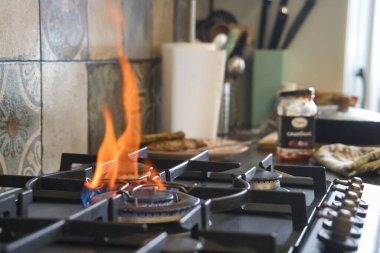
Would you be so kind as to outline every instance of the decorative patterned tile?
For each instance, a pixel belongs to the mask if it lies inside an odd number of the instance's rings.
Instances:
[[[42,36],[41,40],[42,48],[42,60],[80,60],[88,58],[87,4],[87,0],[40,0]]]
[[[146,59],[151,57],[152,35],[152,0],[140,0],[136,1],[122,1],[125,21],[124,32],[123,31],[124,39],[124,48],[126,49],[126,53],[130,59]]]
[[[42,63],[42,70],[43,118],[42,127],[43,131],[42,135],[43,151],[43,173],[49,173],[59,170],[60,159],[63,152],[80,153],[87,153],[88,133],[87,100],[87,75],[85,63],[72,63]]]
[[[121,90],[122,86],[120,69],[119,64],[87,64],[89,87],[89,153],[96,154],[103,138],[104,132],[104,122],[102,112],[103,105],[108,105],[111,109],[116,135],[119,136],[125,128],[121,97]],[[160,96],[160,79],[159,75],[160,69],[160,65],[156,62],[145,62],[143,63],[133,63],[132,65],[139,82],[140,90],[140,106],[142,118],[142,129],[144,133],[149,133],[157,131]]]
[[[161,47],[163,43],[168,42],[173,42],[173,32],[174,26],[173,22],[174,8],[174,0],[162,0],[160,1],[153,1],[152,16],[153,16],[152,41],[152,57],[159,57],[161,54]]]
[[[108,1],[100,0],[92,0],[88,2],[88,29],[89,51],[90,59],[96,59],[94,60],[105,59],[116,59],[117,57],[116,43],[117,31],[116,24],[113,17],[110,14],[108,10],[110,3],[117,8],[122,8],[121,0],[112,0]]]
[[[89,137],[89,154],[96,154],[99,147],[102,141],[104,133],[104,121],[102,111],[103,106],[108,105],[111,109],[115,130],[117,137],[121,134],[125,127],[123,116],[123,112],[121,100],[121,89],[122,85],[120,68],[118,63],[112,64],[98,64],[92,63],[87,65],[88,77],[88,103]]]
[[[137,63],[133,64],[134,70],[139,81],[140,89],[140,106],[142,122],[142,129],[143,133],[153,133],[158,131],[159,125],[159,115],[161,100],[161,78],[160,76],[161,66],[158,62],[150,61],[152,62]]]
[[[25,60],[36,60],[40,59],[40,47],[39,24],[39,11],[38,0],[2,0],[0,3],[0,29],[1,33],[0,40],[0,59]]]
[[[0,173],[9,174],[38,175],[41,170],[41,78],[40,63],[11,63],[9,64],[0,64],[0,169]]]

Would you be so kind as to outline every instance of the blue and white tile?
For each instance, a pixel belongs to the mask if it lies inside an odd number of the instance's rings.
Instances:
[[[88,43],[87,8],[88,0],[40,0],[41,12],[41,32],[42,60],[86,60],[88,57]]]
[[[40,174],[41,168],[41,72],[39,63],[8,63],[0,65],[0,161],[1,173],[7,174],[36,175]]]

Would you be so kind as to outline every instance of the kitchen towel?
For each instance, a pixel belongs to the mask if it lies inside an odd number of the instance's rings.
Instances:
[[[333,144],[329,145],[322,145],[314,155],[315,159],[327,168],[339,174],[350,177],[372,171],[379,171],[380,165],[380,147],[364,147],[352,146],[341,144]]]
[[[209,43],[169,43],[163,45],[163,76],[162,99],[162,130],[167,132],[178,131],[184,131],[187,137],[198,138],[216,138],[224,78],[226,55],[225,50],[216,50],[215,44]]]

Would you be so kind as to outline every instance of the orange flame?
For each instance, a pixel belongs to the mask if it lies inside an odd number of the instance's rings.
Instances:
[[[100,186],[104,180],[108,183],[110,190],[114,189],[116,179],[126,177],[138,177],[138,172],[137,155],[133,156],[128,155],[139,149],[141,138],[141,120],[138,84],[131,65],[124,51],[122,34],[124,21],[122,12],[117,8],[109,0],[108,5],[108,12],[114,19],[117,26],[117,49],[122,77],[122,97],[124,112],[124,116],[127,127],[120,137],[116,139],[112,117],[108,107],[103,107],[103,113],[105,120],[105,133],[103,141],[98,151],[95,174],[92,180],[85,183],[85,186],[90,189],[94,189]],[[152,183],[158,184],[159,189],[165,189],[156,172],[152,172],[150,177]]]

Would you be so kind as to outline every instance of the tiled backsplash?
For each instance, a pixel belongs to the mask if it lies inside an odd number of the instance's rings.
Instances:
[[[104,126],[101,108],[104,103],[110,104],[115,122],[116,132],[120,133],[124,127],[120,105],[121,76],[116,53],[116,31],[114,21],[107,11],[108,0],[1,0],[0,5],[0,102],[0,173],[33,175],[52,172],[58,169],[61,152],[96,153],[103,136]],[[178,12],[185,11],[186,7],[174,0],[110,0],[124,12],[125,26],[123,37],[125,48],[139,81],[140,88],[143,130],[147,133],[152,132],[159,128],[160,85],[160,47],[163,42],[178,40],[183,32],[178,33],[178,26],[172,26],[178,18]]]

